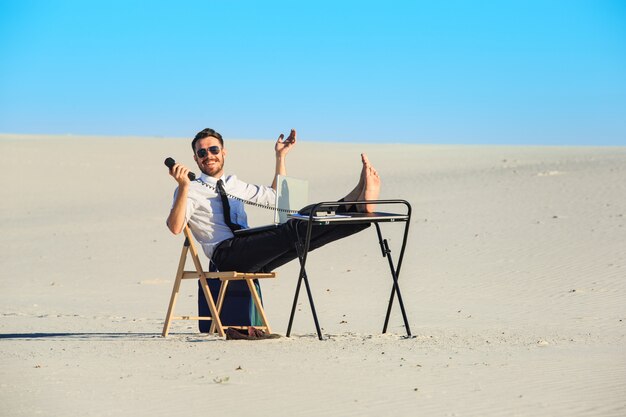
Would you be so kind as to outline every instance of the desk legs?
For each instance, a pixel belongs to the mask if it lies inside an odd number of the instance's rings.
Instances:
[[[386,333],[395,296],[397,294],[400,307],[405,327],[407,332],[407,336],[412,337],[408,321],[398,282],[399,272],[404,252],[408,230],[408,225],[406,226],[402,249],[400,255],[397,269],[394,265],[387,240],[383,239],[379,224],[375,222],[375,225],[383,257],[387,257],[390,270],[393,280],[393,286],[388,306],[382,333]],[[296,246],[301,267],[298,281],[290,316],[286,337],[290,337],[291,330],[302,282],[304,281],[316,328],[317,333],[319,340],[323,340],[309,283],[305,267],[310,240],[310,229],[305,240],[304,248],[299,241]]]
[[[386,239],[383,239],[379,224],[375,223],[377,233],[383,257],[387,257],[390,270],[393,280],[393,286],[389,301],[382,334],[386,333],[395,295],[397,293],[400,307],[407,334],[410,338],[411,333],[403,301],[398,283],[399,267],[395,269],[388,243]],[[399,265],[401,265],[402,257],[399,260]],[[401,257],[404,256],[401,252]]]
[[[316,312],[312,295],[305,268],[306,259],[303,255],[302,248],[298,241],[297,247],[299,260],[301,265],[299,277],[295,294],[291,311],[286,337],[290,337],[290,335],[300,290],[302,282],[304,281],[315,324],[317,333],[319,340],[323,340],[320,327]]]

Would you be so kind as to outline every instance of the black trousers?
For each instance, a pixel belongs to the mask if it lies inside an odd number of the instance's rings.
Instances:
[[[292,219],[274,229],[240,237],[234,237],[220,243],[215,250],[211,259],[217,268],[222,271],[261,272],[270,272],[292,260],[297,258],[296,243],[306,237],[307,222]],[[342,224],[334,225],[313,225],[309,250],[313,250],[339,239],[349,236],[367,228],[370,224]]]

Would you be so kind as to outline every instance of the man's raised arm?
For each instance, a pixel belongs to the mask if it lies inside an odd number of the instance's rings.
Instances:
[[[292,128],[289,137],[285,139],[283,134],[280,135],[275,145],[276,162],[275,172],[271,188],[272,187],[275,191],[277,187],[277,175],[286,176],[286,168],[285,161],[287,154],[290,150],[296,143],[296,130]]]

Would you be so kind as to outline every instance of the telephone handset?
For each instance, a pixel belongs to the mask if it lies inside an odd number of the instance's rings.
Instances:
[[[298,213],[298,210],[291,210],[258,203],[243,199],[237,196],[232,195],[224,191],[223,194],[230,198],[231,198],[252,206],[268,209],[274,211],[274,210],[285,213],[292,214]],[[218,194],[222,193],[214,186],[207,183],[196,177],[196,176],[193,172],[189,172],[188,177],[191,181],[195,181],[214,191]],[[164,163],[170,170],[176,163],[174,159],[170,157],[165,159]]]
[[[174,159],[170,157],[168,157],[164,160],[164,164],[171,170],[176,163]],[[195,173],[191,172],[189,172],[188,175],[189,180],[192,181],[196,180],[196,176]]]
[[[315,214],[315,217],[335,216],[337,210],[339,206],[328,206],[326,207],[318,207]],[[306,206],[299,210],[297,213],[304,216],[310,216],[312,209],[319,203],[315,203]]]

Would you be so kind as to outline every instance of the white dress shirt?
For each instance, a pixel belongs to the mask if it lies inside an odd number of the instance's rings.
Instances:
[[[190,183],[187,200],[185,221],[189,226],[195,238],[201,245],[206,255],[210,258],[215,248],[221,242],[234,236],[225,221],[221,198],[215,190],[217,179],[203,173],[199,179],[212,187],[206,186],[197,180]],[[271,206],[275,206],[276,191],[270,187],[245,183],[233,175],[223,176],[219,179],[223,180],[226,193],[254,203]],[[231,221],[238,224],[248,229],[247,216],[244,209],[244,203],[238,200],[229,197]],[[178,189],[174,193],[175,200]]]

